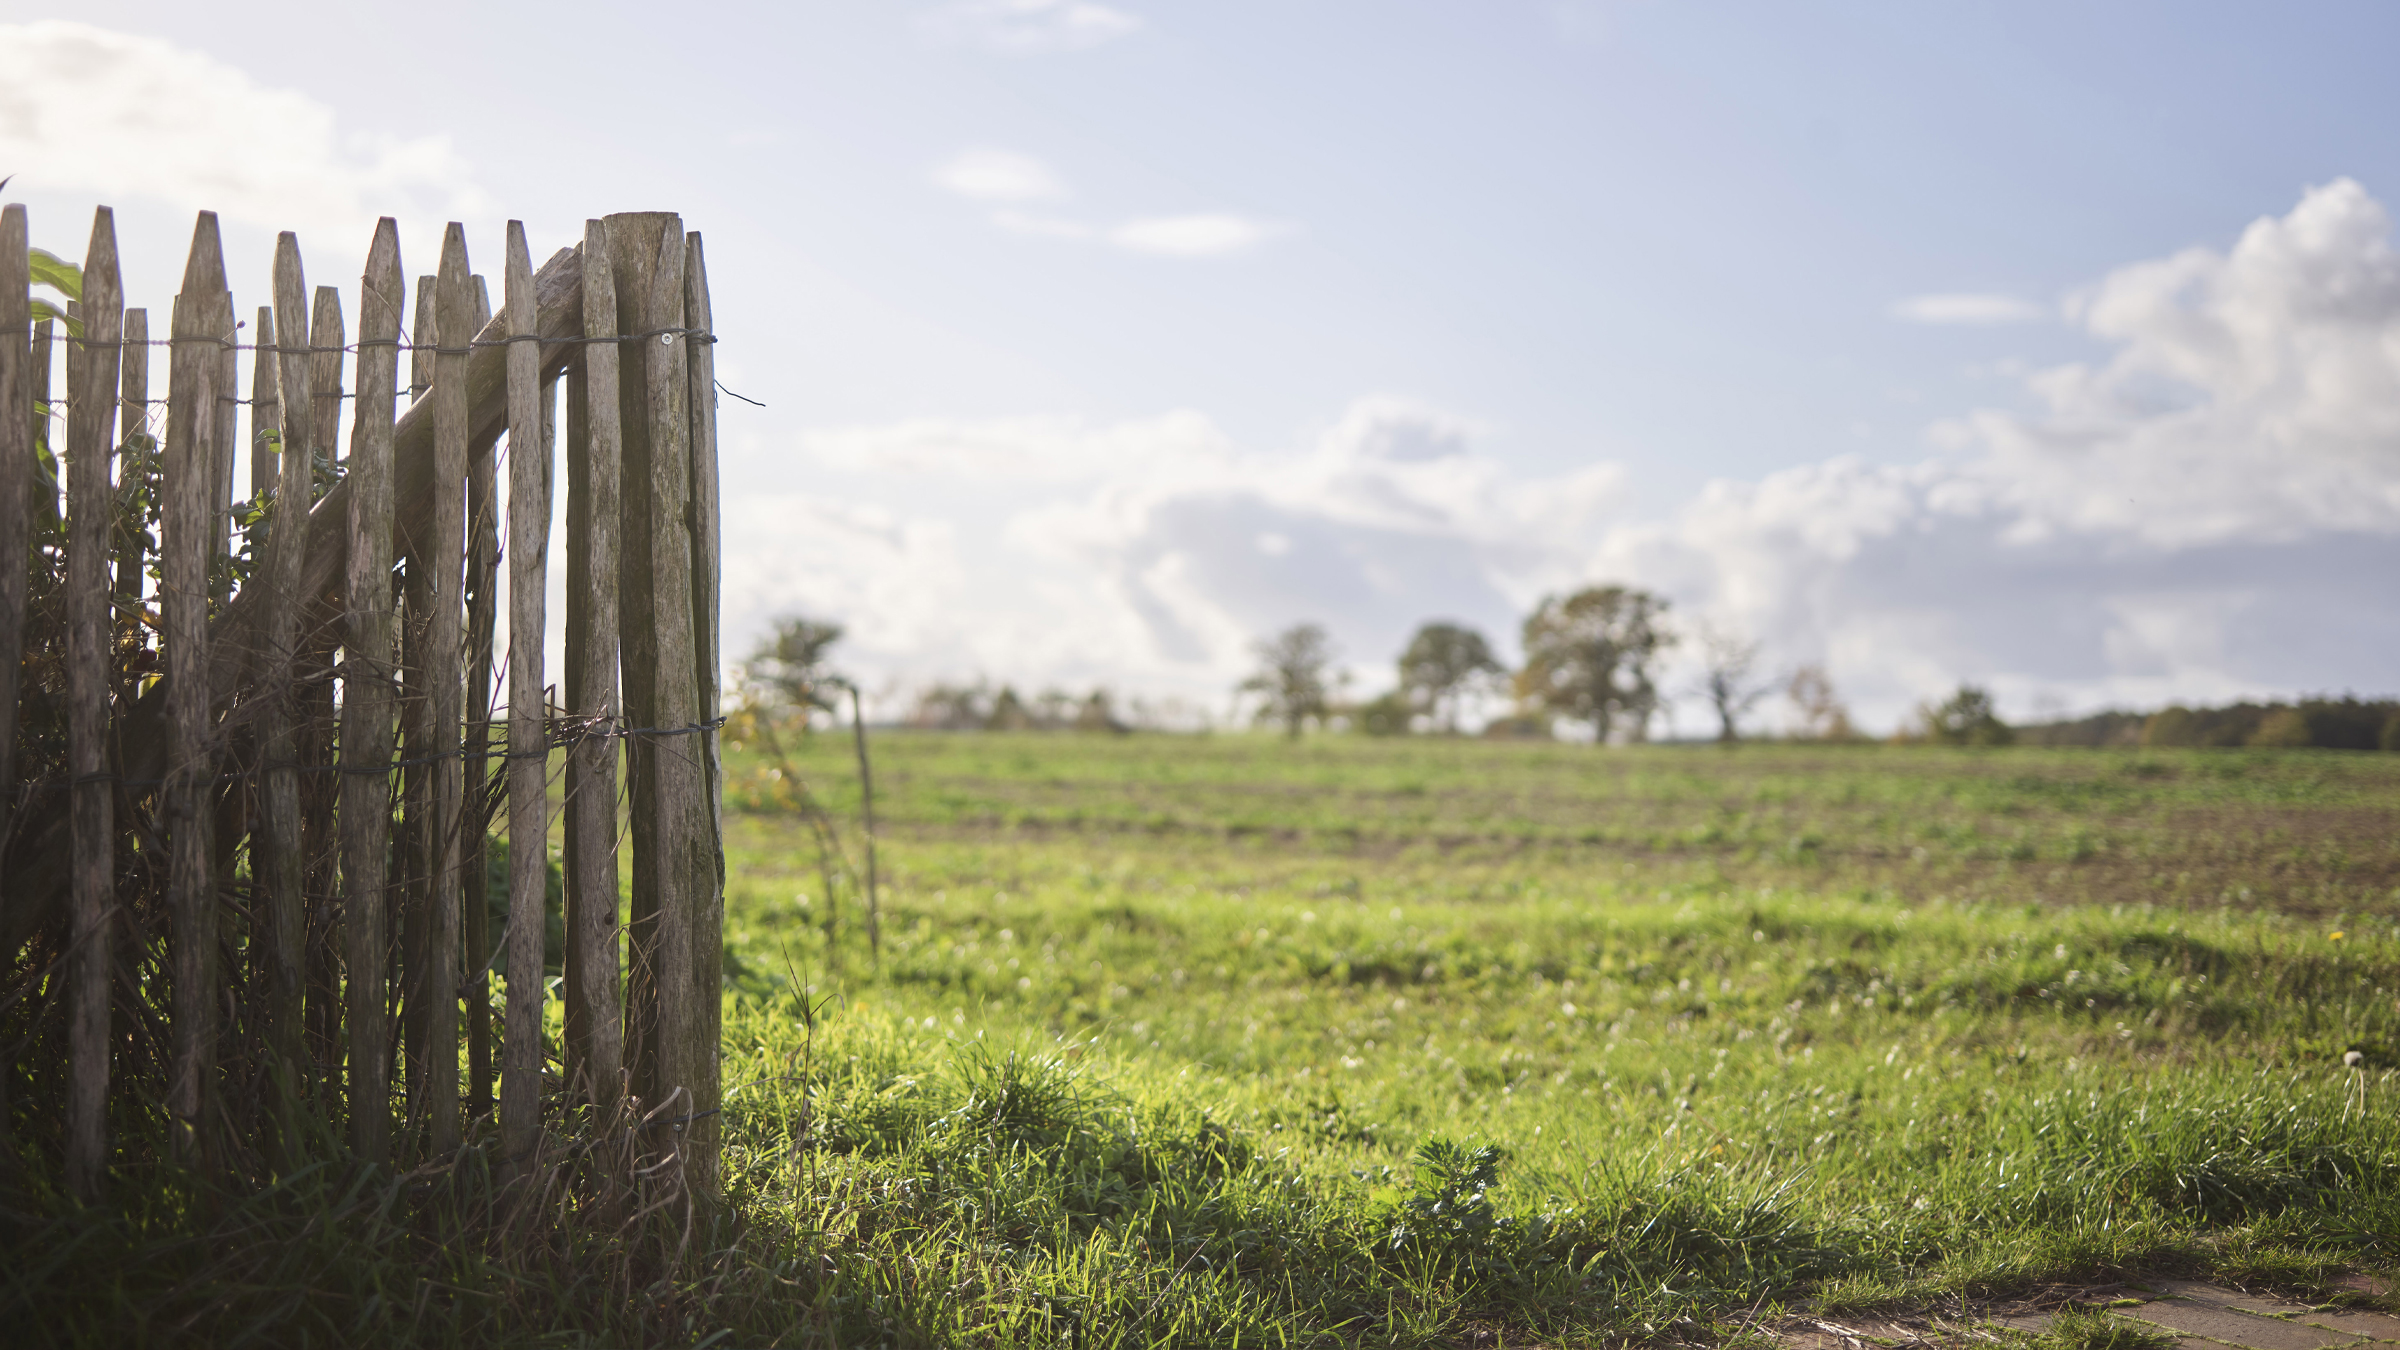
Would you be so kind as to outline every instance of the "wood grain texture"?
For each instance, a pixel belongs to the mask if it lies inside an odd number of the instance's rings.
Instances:
[[[117,400],[122,304],[113,213],[104,206],[97,210],[83,269],[82,338],[70,344],[71,390],[83,394],[69,409],[67,580],[69,704],[69,769],[75,781],[72,789],[73,889],[71,948],[68,965],[69,1081],[65,1158],[69,1189],[87,1204],[101,1200],[107,1154],[106,1099],[110,1073],[111,931],[114,925],[114,796],[108,760],[110,670],[113,645],[108,552],[115,503],[110,468]]]
[[[212,562],[227,557],[230,551],[235,475],[239,454],[239,419],[243,405],[239,398],[239,331],[230,290],[220,294],[220,306],[207,322],[211,333],[219,339],[214,404],[215,483],[211,495],[214,520]],[[212,590],[220,604],[231,595],[229,578],[218,578],[212,570]]]
[[[690,498],[693,554],[693,628],[700,721],[713,722],[722,714],[720,647],[721,574],[721,511],[717,441],[718,398],[714,367],[713,317],[701,234],[695,230],[686,236],[685,303],[686,324],[697,332],[682,342],[687,351],[692,458]],[[713,730],[701,736],[717,894],[722,897],[726,873],[722,842],[722,751],[720,734]]]
[[[267,1031],[267,1046],[280,1074],[295,1073],[301,1061],[305,918],[304,881],[305,846],[299,784],[300,611],[299,571],[310,499],[314,447],[313,364],[308,350],[309,296],[296,234],[284,231],[278,239],[273,270],[276,390],[274,438],[258,437],[273,473],[273,505],[269,514],[264,566],[253,577],[266,599],[260,686],[260,807],[253,839],[253,872],[260,889],[252,932],[257,984],[250,993]]]
[[[314,626],[301,635],[297,734],[299,759],[311,769],[300,781],[304,864],[302,882],[305,915],[304,1062],[312,1068],[339,1064],[341,1010],[339,942],[334,897],[340,850],[334,831],[341,776],[320,771],[333,764],[336,705],[333,664],[343,625]],[[339,462],[342,379],[347,337],[339,287],[322,285],[315,287],[309,336],[313,454],[329,469]],[[331,1080],[310,1083],[311,1096],[329,1098],[337,1085]],[[311,465],[311,502],[327,488],[327,481]]]
[[[461,919],[466,951],[474,955],[465,973],[463,994],[468,1052],[468,1115],[479,1118],[491,1111],[493,1076],[489,965],[492,943],[486,897],[493,804],[489,754],[492,740],[494,641],[497,608],[496,569],[499,524],[495,486],[495,441],[478,437],[470,442],[466,484],[467,555],[464,572],[466,677],[464,740]],[[488,292],[481,275],[471,279],[471,323],[479,338],[492,320]]]
[[[588,343],[570,377],[567,633],[567,702],[570,713],[586,726],[613,727],[618,717],[620,476],[622,455],[619,348],[614,343]],[[568,1032],[571,1080],[598,1105],[613,1103],[621,1091],[625,1052],[619,952],[619,871],[616,815],[618,742],[596,736],[579,742],[569,753],[566,805],[568,816]],[[615,285],[607,224],[591,219],[583,242],[582,325],[587,338],[612,337],[618,333]]]
[[[548,455],[543,432],[537,314],[531,262],[522,221],[508,222],[504,298],[507,330],[533,341],[512,341],[506,350],[509,421],[509,594],[508,787],[510,858],[506,1017],[500,1122],[503,1155],[512,1165],[529,1166],[537,1149],[542,1061],[540,1031],[544,999],[543,950],[548,828],[544,710],[544,661],[546,573],[550,511]]]
[[[471,441],[467,348],[476,330],[463,226],[453,221],[446,230],[436,289],[437,351],[433,393],[435,455],[431,530],[417,552],[430,561],[433,595],[427,619],[426,661],[431,722],[429,750],[433,754],[432,901],[423,988],[428,1014],[425,1043],[414,1051],[423,1068],[424,1097],[411,1100],[411,1114],[423,1122],[430,1156],[445,1157],[456,1151],[460,1135],[457,1064],[460,915],[464,885],[464,792],[461,732],[462,610],[465,553],[464,486]]]
[[[389,1071],[386,1011],[388,956],[391,778],[382,768],[393,758],[398,681],[393,642],[392,534],[386,525],[392,510],[392,449],[400,324],[404,293],[396,220],[378,221],[361,286],[357,391],[348,470],[348,566],[344,582],[345,632],[341,811],[349,1121],[352,1149],[371,1162],[387,1160],[390,1148]]]
[[[28,513],[33,474],[34,413],[28,219],[21,203],[0,208],[0,707],[17,708],[27,584],[26,562]],[[16,717],[0,717],[0,783],[15,782]],[[5,916],[15,902],[9,868],[0,864],[0,916]],[[14,792],[0,792],[0,842],[9,839]],[[13,1072],[13,1055],[0,1065],[0,1076]],[[7,1131],[6,1111],[0,1111],[0,1132]],[[0,1095],[7,1091],[5,1079],[0,1079]]]
[[[18,705],[26,592],[27,499],[33,474],[33,436],[32,361],[28,220],[21,203],[0,207],[0,708],[15,709]],[[9,1086],[15,1075],[16,1056],[13,1043],[0,1051],[0,1158],[11,1154]],[[0,717],[0,785],[15,784],[16,716]],[[10,838],[15,792],[0,789],[0,851]],[[4,854],[0,856],[0,927],[12,905],[12,887]]]
[[[690,370],[683,339],[685,238],[678,217],[650,213],[609,217],[621,319],[630,332],[660,334],[633,341],[640,375],[622,383],[640,394],[640,418],[628,414],[625,427],[626,553],[623,646],[628,717],[637,725],[679,729],[697,722],[699,702],[692,610]],[[713,1191],[717,1132],[716,1018],[721,914],[715,879],[714,841],[701,757],[691,745],[637,737],[628,746],[629,775],[633,778],[635,869],[628,1026],[641,1029],[638,1052],[628,1036],[635,1088],[645,1101],[689,1122],[681,1137],[686,1179],[696,1196]]]
[[[644,353],[632,343],[620,348],[620,521],[619,650],[624,717],[633,725],[658,726],[656,588],[648,574],[653,561],[653,439]],[[659,938],[662,868],[652,744],[628,739],[624,749],[630,866],[627,889],[624,1054],[630,1089],[646,1111],[656,1106],[664,1090],[658,1066]],[[681,233],[675,218],[654,213],[628,213],[606,217],[619,331],[636,335],[648,328],[648,308],[662,233]]]
[[[205,678],[210,568],[219,545],[216,410],[220,362],[215,319],[230,309],[217,218],[205,211],[198,218],[171,324],[168,414],[162,460],[161,570],[159,598],[172,745],[160,810],[169,839],[168,899],[172,985],[169,1096],[172,1150],[185,1165],[199,1164],[216,1151],[206,1146],[206,1123],[214,1118],[219,974],[210,781],[216,766]]]

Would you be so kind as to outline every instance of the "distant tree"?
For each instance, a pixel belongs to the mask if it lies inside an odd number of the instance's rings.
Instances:
[[[1989,691],[1963,682],[1950,697],[1938,705],[1928,704],[1920,710],[1920,723],[1926,738],[1943,744],[1969,746],[1999,746],[2013,743],[2014,733],[1997,715]]]
[[[2278,705],[2266,713],[2255,730],[2250,733],[2245,742],[2249,746],[2290,748],[2307,747],[2315,744],[2308,718],[2301,709]]]
[[[1786,692],[1798,715],[1799,724],[1794,734],[1796,739],[1841,741],[1854,739],[1856,734],[1845,705],[1839,699],[1830,678],[1821,666],[1812,664],[1799,667],[1787,683]]]
[[[827,662],[829,650],[844,634],[842,626],[788,615],[775,621],[771,632],[759,642],[738,672],[745,699],[754,709],[773,715],[799,713],[805,729],[807,714],[817,710],[832,712],[844,683]]]
[[[971,685],[956,685],[940,682],[922,688],[915,695],[913,708],[908,717],[909,725],[926,730],[981,730],[989,724],[994,701],[986,682],[979,680]]]
[[[1015,731],[1032,729],[1038,725],[1036,713],[1021,699],[1012,686],[1004,685],[984,720],[984,729],[996,731]]]
[[[1072,726],[1075,731],[1120,734],[1128,733],[1132,728],[1118,717],[1111,694],[1103,688],[1096,688],[1078,704],[1073,717]]]
[[[1423,709],[1447,733],[1456,734],[1462,703],[1478,686],[1505,672],[1482,633],[1450,622],[1431,622],[1421,625],[1398,660],[1399,692],[1415,708]],[[1399,730],[1408,729],[1405,719]]]
[[[1305,722],[1312,718],[1322,720],[1331,712],[1332,698],[1330,668],[1335,652],[1325,628],[1315,623],[1301,623],[1253,646],[1261,667],[1238,686],[1238,692],[1259,695],[1260,703],[1254,719],[1263,722],[1280,720],[1290,738],[1297,738]]]
[[[1739,720],[1771,691],[1771,684],[1755,682],[1754,672],[1761,645],[1704,625],[1697,632],[1703,660],[1702,690],[1720,722],[1719,742],[1730,743],[1740,740]]]
[[[1348,709],[1347,713],[1352,729],[1369,736],[1400,736],[1410,734],[1416,719],[1421,715],[1418,704],[1402,689],[1393,689]]]
[[[1585,588],[1565,597],[1546,597],[1523,625],[1525,664],[1514,681],[1519,699],[1534,712],[1592,722],[1599,742],[1606,742],[1613,727],[1623,724],[1632,740],[1646,739],[1648,722],[1660,703],[1651,668],[1659,653],[1673,645],[1675,638],[1662,622],[1669,602],[1647,591],[1614,585]]]

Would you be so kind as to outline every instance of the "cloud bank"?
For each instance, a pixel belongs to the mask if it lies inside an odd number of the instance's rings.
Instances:
[[[265,87],[237,68],[162,41],[59,19],[0,25],[0,163],[19,176],[18,188],[82,192],[110,201],[148,200],[181,210],[214,209],[230,221],[364,240],[380,215],[475,220],[489,216],[489,201],[445,136],[401,137],[340,132],[331,109],[295,91]]]
[[[1110,682],[1216,695],[1242,671],[1249,639],[1303,618],[1325,621],[1358,665],[1379,672],[1421,619],[1471,621],[1503,640],[1539,594],[1589,580],[1621,580],[1664,590],[1682,614],[1762,638],[1773,662],[1822,662],[1865,720],[1885,725],[1964,678],[1990,684],[2010,714],[2309,690],[2391,691],[2400,662],[2400,613],[2387,584],[2400,570],[2400,264],[2384,207],[2347,179],[2311,190],[2287,214],[2255,221],[2228,250],[2200,248],[2115,269],[2072,298],[2065,316],[2111,348],[2110,358],[2026,375],[2035,413],[1972,412],[1929,429],[1937,454],[1913,465],[1835,458],[1748,481],[1719,480],[1661,520],[1626,515],[1621,469],[1604,463],[1553,480],[1522,477],[1490,452],[1488,430],[1440,410],[1386,397],[1361,400],[1309,442],[1280,452],[1243,449],[1197,412],[1091,428],[1067,418],[928,423],[818,431],[801,442],[809,459],[869,482],[990,483],[1001,526],[971,555],[944,522],[887,520],[826,526],[877,543],[812,555],[814,570],[769,568],[777,583],[728,592],[752,624],[779,607],[853,616],[847,598],[871,584],[884,588],[858,654],[888,671]],[[730,547],[766,547],[729,529]]]

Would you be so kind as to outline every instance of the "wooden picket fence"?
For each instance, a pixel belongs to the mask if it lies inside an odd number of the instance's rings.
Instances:
[[[307,286],[296,236],[280,236],[270,297],[245,333],[228,287],[215,215],[200,214],[165,338],[123,303],[112,212],[97,211],[69,324],[30,321],[27,215],[0,211],[0,706],[0,957],[8,961],[1,1085],[25,1110],[0,1110],[0,1153],[54,1145],[68,1187],[97,1199],[123,1140],[140,1130],[199,1167],[294,1150],[311,1129],[375,1160],[440,1160],[494,1127],[504,1168],[528,1169],[566,1117],[634,1122],[704,1195],[715,1174],[723,874],[718,657],[719,518],[711,312],[700,237],[670,213],[614,214],[534,270],[521,223],[509,222],[497,314],[455,222],[409,307],[394,220],[375,229],[348,340],[339,289]],[[547,560],[562,378],[567,530],[563,694],[545,676]],[[564,806],[563,1036],[545,1053],[545,905],[553,786]],[[500,823],[509,842],[504,953],[486,922],[485,857]],[[251,494],[233,500],[234,464],[247,430]],[[629,907],[620,932],[620,839],[630,839]],[[166,397],[150,397],[153,350],[164,351]],[[506,651],[493,649],[505,559]],[[51,399],[53,348],[63,349],[64,399]],[[495,1019],[489,971],[507,990]]]

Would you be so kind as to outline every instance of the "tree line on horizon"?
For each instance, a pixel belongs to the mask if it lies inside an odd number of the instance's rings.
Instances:
[[[1394,660],[1395,684],[1372,697],[1351,698],[1337,648],[1324,625],[1305,621],[1252,644],[1257,667],[1236,686],[1233,715],[1296,737],[1309,729],[1376,736],[1460,735],[1472,709],[1505,699],[1509,711],[1486,720],[1475,734],[1488,738],[1555,739],[1562,722],[1589,728],[1596,743],[1643,743],[1670,699],[1660,685],[1659,660],[1686,641],[1698,650],[1700,672],[1689,692],[1705,703],[1721,744],[1756,737],[1744,723],[1766,699],[1780,692],[1790,705],[1781,740],[1973,746],[2238,746],[2400,750],[2400,701],[2335,698],[2130,711],[2012,725],[1999,716],[1990,691],[1966,681],[1941,700],[1928,700],[1890,737],[1874,738],[1858,729],[1823,666],[1809,663],[1779,674],[1761,669],[1761,644],[1701,623],[1684,630],[1669,622],[1670,601],[1640,588],[1607,583],[1544,598],[1521,623],[1522,665],[1509,668],[1483,633],[1464,623],[1436,619],[1421,624]],[[939,681],[917,688],[895,724],[913,729],[1125,733],[1205,727],[1216,721],[1208,712],[1178,700],[1155,703],[1096,686],[1078,695],[1053,686],[1029,695],[980,679],[970,682]],[[827,692],[857,692],[829,663],[828,650],[843,635],[840,626],[791,616],[780,620],[739,672],[752,711],[833,712]]]

